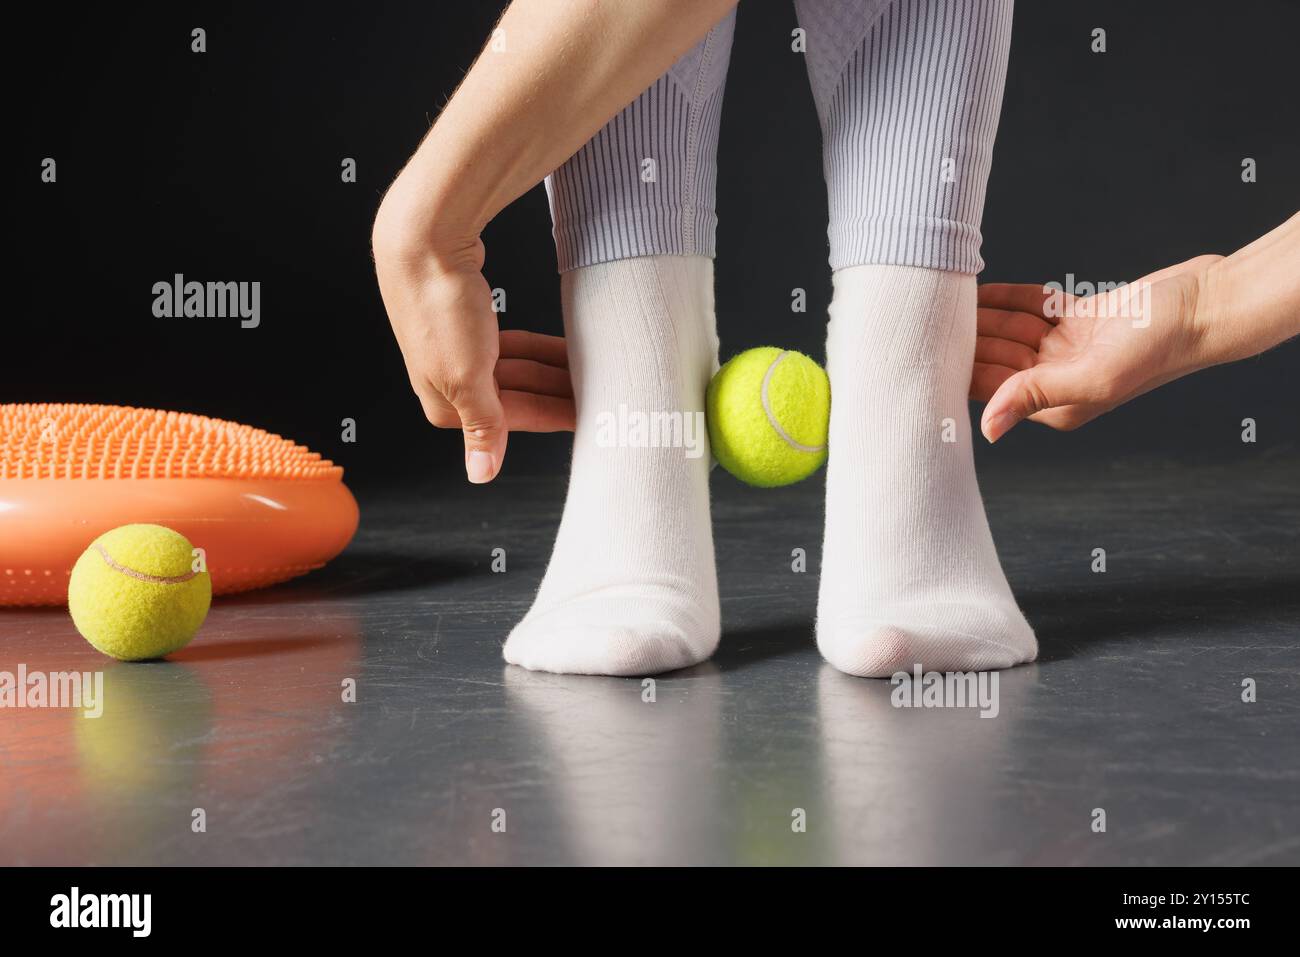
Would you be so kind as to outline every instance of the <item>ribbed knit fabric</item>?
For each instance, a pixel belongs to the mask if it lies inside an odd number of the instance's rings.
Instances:
[[[967,399],[976,338],[976,284],[973,276],[912,267],[864,264],[835,272],[827,347],[832,396],[825,530],[817,622],[817,645],[828,661],[843,672],[884,678],[919,665],[926,671],[967,671],[1006,667],[1033,659],[1038,651],[1034,634],[1017,607],[999,563],[977,486]]]
[[[717,149],[723,93],[735,22],[733,10],[692,49],[546,180],[560,272],[602,262],[658,254],[715,256]]]
[[[795,0],[799,23],[807,32],[807,66],[823,132],[823,167],[828,189],[830,263],[833,269],[868,263],[915,265],[973,274],[982,270],[980,221],[1003,92],[1011,31],[1013,0]]]
[[[561,287],[569,360],[577,410],[570,484],[554,550],[534,605],[509,636],[503,652],[507,661],[530,669],[560,673],[647,675],[697,664],[713,653],[721,630],[708,497],[709,445],[703,418],[705,392],[718,355],[713,302],[713,263],[705,257],[656,256],[596,264],[563,273]],[[637,417],[657,414],[682,424],[678,433],[652,429],[653,434],[682,437],[679,447],[651,447],[647,432],[636,430]]]
[[[795,0],[799,24],[806,33],[806,64],[823,134],[823,167],[828,190],[830,263],[833,269],[864,263],[915,265],[974,274],[981,270],[979,224],[1002,97],[1011,30],[1012,0]],[[717,147],[725,82],[735,24],[734,11],[546,180],[560,271],[630,257],[662,254],[715,255]]]

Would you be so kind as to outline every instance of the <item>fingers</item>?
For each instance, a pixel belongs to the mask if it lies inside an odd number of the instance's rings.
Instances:
[[[445,397],[453,406],[460,420],[465,442],[465,465],[469,482],[477,484],[489,483],[499,472],[505,453],[507,438],[506,418],[494,379],[490,372],[485,373],[446,391]]]
[[[499,356],[491,373],[441,388],[416,388],[427,418],[437,427],[461,427],[465,443],[465,468],[470,481],[479,485],[493,480],[502,467],[509,431],[553,432],[574,430],[576,417],[565,338],[518,330],[499,331]]]
[[[1037,350],[1023,343],[1000,338],[991,338],[981,335],[977,339],[975,358],[976,362],[1005,366],[1015,372],[1031,368],[1038,362]]]
[[[977,342],[969,396],[976,401],[988,401],[1002,384],[1015,373],[1034,367],[1038,361],[1038,351],[1042,338],[1055,327],[1042,317],[1027,312],[1001,308],[980,306],[977,311]],[[1023,293],[1005,290],[1026,288],[1005,286],[1000,290],[993,290],[989,297],[1003,301],[1016,301],[1023,305],[1027,301]]]
[[[521,330],[504,330],[499,333],[500,345],[500,357],[506,358],[531,360],[555,367],[567,369],[568,365],[566,340],[562,337],[547,335]]]
[[[1015,374],[1016,370],[1009,367],[975,361],[970,388],[970,398],[975,401],[986,402],[991,399],[1003,382]]]
[[[496,367],[497,397],[501,405],[506,431],[554,432],[574,430],[576,417],[571,385],[567,371],[525,360],[501,360]],[[441,428],[465,428],[460,412],[430,384],[417,385],[413,378],[413,388],[419,398],[426,417],[434,425]]]
[[[1053,326],[1064,316],[1069,314],[1076,296],[1038,284],[1018,284],[990,283],[978,287],[977,303],[980,308],[989,308],[1024,313],[1042,318]]]
[[[507,330],[500,333],[500,358],[497,363],[495,373],[508,429],[512,431],[549,432],[574,430],[576,417],[571,379],[567,367],[567,350],[564,338],[517,330]]]
[[[1004,339],[1025,344],[1036,350],[1042,339],[1054,326],[1042,317],[1028,313],[992,307],[979,307],[977,311],[977,327],[979,336]]]
[[[1015,373],[1001,383],[986,406],[981,421],[981,430],[990,443],[995,442],[1021,420],[1048,409],[1078,403],[1087,399],[1086,384],[1077,381],[1081,375],[1068,363],[1047,363]]]
[[[528,359],[502,358],[496,363],[496,379],[500,389],[535,393],[545,396],[572,398],[572,386],[568,370]]]
[[[500,397],[509,431],[545,432],[571,431],[575,429],[576,414],[574,400],[570,397],[559,397],[528,392],[502,389]]]

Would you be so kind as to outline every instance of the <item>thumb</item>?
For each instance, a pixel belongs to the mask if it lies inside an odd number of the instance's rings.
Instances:
[[[994,443],[1020,421],[1046,409],[1078,402],[1083,398],[1074,387],[1074,377],[1068,367],[1049,363],[1023,370],[1007,378],[988,401],[981,419],[981,431],[990,443]]]
[[[458,393],[452,403],[461,421],[465,445],[465,466],[470,483],[481,484],[492,481],[499,472],[504,457],[508,433],[506,428],[504,412],[493,376],[490,373],[475,380],[470,387]]]

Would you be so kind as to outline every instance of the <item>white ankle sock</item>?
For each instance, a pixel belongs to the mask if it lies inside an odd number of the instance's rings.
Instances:
[[[647,675],[689,666],[708,658],[721,634],[708,496],[709,446],[703,423],[704,395],[717,358],[711,258],[656,256],[599,263],[562,274],[562,299],[577,414],[569,491],[552,557],[533,607],[511,633],[503,649],[506,661],[534,670],[580,674]],[[695,447],[645,447],[653,436],[663,436],[662,418],[638,432],[638,417],[664,412],[677,415],[683,441],[690,438]]]
[[[1008,667],[1036,657],[1035,635],[1016,605],[998,561],[976,481],[967,399],[975,346],[976,286],[973,276],[912,267],[864,264],[835,271],[827,348],[832,397],[825,530],[817,622],[818,648],[832,665],[853,675],[884,677],[919,666],[928,671],[968,671]]]

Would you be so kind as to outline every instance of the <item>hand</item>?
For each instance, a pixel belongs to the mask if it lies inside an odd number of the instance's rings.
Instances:
[[[1198,308],[1208,268],[1223,257],[1203,256],[1143,277],[1134,283],[1090,297],[1078,298],[1030,284],[990,284],[979,287],[978,335],[970,396],[986,403],[980,430],[993,443],[1023,418],[1063,430],[1075,429],[1126,401],[1207,364],[1200,352],[1204,324]]]
[[[440,428],[462,428],[465,442],[465,468],[471,483],[491,482],[502,466],[509,431],[572,431],[575,414],[564,339],[519,330],[501,331],[491,304],[491,290],[481,271],[485,253],[481,240],[446,243],[423,238],[409,240],[410,232],[393,226],[382,206],[374,234],[376,268],[383,300],[406,364],[409,379],[429,421]]]
[[[467,474],[472,482],[489,482],[501,468],[509,430],[547,431],[573,429],[575,416],[563,340],[521,332],[499,332],[483,270],[482,230],[498,213],[580,149],[601,127],[669,68],[735,6],[736,0],[660,0],[654,3],[606,3],[594,0],[512,0],[496,25],[501,37],[510,36],[509,56],[496,56],[491,48],[478,58],[385,196],[374,224],[373,245],[381,292],[413,386],[430,421],[441,427],[460,426],[464,432]]]

